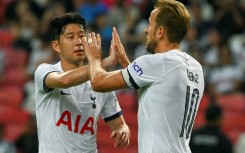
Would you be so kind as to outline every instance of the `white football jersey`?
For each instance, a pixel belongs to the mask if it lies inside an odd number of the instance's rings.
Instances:
[[[93,91],[89,81],[80,85],[64,89],[56,88],[58,89],[47,89],[44,84],[45,78],[50,72],[58,71],[63,72],[60,62],[54,65],[43,64],[38,67],[35,73],[35,86],[36,112],[38,132],[39,142],[39,153],[97,153],[96,135],[97,127],[97,122],[101,114],[105,121],[109,121],[118,117],[121,115],[121,110],[114,92],[100,93]]]
[[[126,68],[121,71],[128,86],[139,89],[138,94],[139,98],[138,123],[139,130],[138,131],[138,143],[139,153],[191,153],[189,146],[190,137],[194,121],[204,89],[204,81],[202,67],[197,61],[187,54],[178,50],[172,50],[167,52],[150,55],[144,55],[134,61]]]

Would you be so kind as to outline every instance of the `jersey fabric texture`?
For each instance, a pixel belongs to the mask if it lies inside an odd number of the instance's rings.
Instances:
[[[138,143],[139,153],[191,153],[189,146],[190,136],[196,114],[204,88],[204,81],[202,67],[198,62],[186,53],[178,50],[172,50],[168,52],[142,56],[134,61],[126,68],[122,70],[123,77],[128,86],[138,89],[139,102],[138,119]]]
[[[44,84],[47,74],[56,71],[63,72],[60,62],[54,65],[48,64],[41,64],[37,69],[35,73],[35,86],[36,112],[39,143],[39,153],[97,153],[96,135],[97,127],[97,122],[101,114],[105,121],[109,121],[118,117],[121,115],[121,110],[114,92],[100,93],[93,91],[89,81],[80,85],[64,89],[56,88],[58,89],[48,89]]]

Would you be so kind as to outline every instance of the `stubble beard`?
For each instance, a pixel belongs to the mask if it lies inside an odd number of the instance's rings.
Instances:
[[[147,51],[153,54],[155,53],[155,50],[157,46],[157,41],[154,39],[150,40],[149,40],[147,44],[146,49]]]

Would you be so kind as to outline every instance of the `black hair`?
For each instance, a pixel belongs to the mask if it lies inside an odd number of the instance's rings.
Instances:
[[[64,27],[68,24],[74,23],[83,26],[84,30],[86,30],[85,19],[77,12],[71,12],[67,13],[61,16],[57,16],[53,18],[52,19],[50,23],[50,30],[51,36],[51,40],[57,40],[59,39],[61,34],[63,33]]]
[[[206,111],[205,118],[207,121],[214,121],[218,119],[222,116],[222,109],[219,105],[215,104],[211,104],[207,109]]]

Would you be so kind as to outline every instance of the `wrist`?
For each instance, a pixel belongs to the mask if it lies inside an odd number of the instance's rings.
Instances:
[[[105,58],[102,62],[102,67],[107,70],[108,70],[113,66],[114,66],[113,62],[111,61],[109,57]]]
[[[130,63],[130,61],[128,60],[123,60],[125,61],[121,61],[120,64],[123,68],[127,67]]]
[[[87,59],[89,62],[92,61],[101,61],[101,58],[99,57],[87,57]]]

